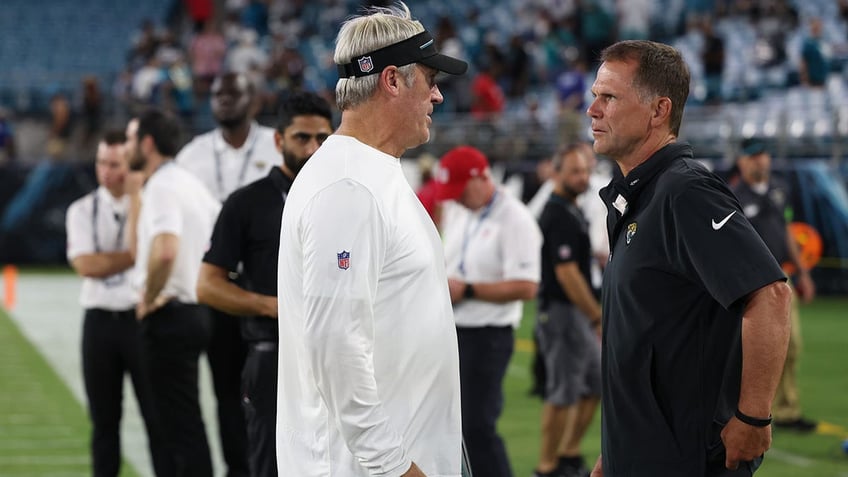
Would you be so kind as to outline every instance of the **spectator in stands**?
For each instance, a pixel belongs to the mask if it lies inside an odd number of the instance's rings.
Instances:
[[[582,55],[590,65],[595,65],[598,58],[599,53],[614,40],[613,34],[615,30],[615,18],[605,8],[603,3],[599,0],[583,0],[581,3],[581,12],[579,18],[581,33],[580,39],[582,47]]]
[[[15,142],[15,135],[9,112],[5,107],[0,106],[0,165],[10,164],[15,162],[17,157]]]
[[[706,90],[705,102],[711,104],[720,103],[723,98],[723,78],[725,62],[725,50],[723,38],[715,31],[713,26],[714,20],[707,17],[701,24],[703,35],[703,48],[701,52],[701,59],[703,63],[703,71]]]
[[[508,84],[508,96],[512,98],[520,98],[525,94],[529,85],[532,65],[532,59],[525,48],[526,41],[519,34],[514,34],[510,37],[509,46],[506,56],[505,71]]]
[[[227,45],[223,35],[219,32],[214,19],[209,19],[203,24],[202,29],[198,31],[192,40],[189,49],[189,54],[191,61],[192,74],[195,82],[194,90],[196,95],[202,98],[207,96],[212,82],[217,75],[221,73],[227,49]]]
[[[801,51],[800,76],[802,84],[815,88],[822,88],[826,85],[827,78],[830,72],[830,62],[825,41],[823,37],[823,26],[822,19],[818,17],[812,17],[809,21],[809,33],[803,43]]]
[[[616,0],[618,39],[623,40],[631,39],[638,40],[648,39],[651,20],[654,13],[654,6],[660,3],[653,0]]]
[[[506,99],[503,91],[497,80],[497,76],[501,70],[500,65],[495,61],[494,56],[490,56],[484,64],[480,65],[479,70],[473,80],[471,94],[472,98],[471,109],[471,114],[477,119],[489,123],[497,121],[504,111],[506,104]]]
[[[86,75],[82,81],[81,115],[82,123],[82,147],[90,145],[93,140],[100,135],[103,119],[103,100],[97,77],[93,75]]]
[[[259,38],[267,37],[269,29],[268,0],[249,0],[246,6],[242,9],[241,16],[242,24],[248,29],[252,29],[257,33]]]
[[[155,25],[151,19],[146,18],[141,22],[140,30],[133,35],[132,41],[132,47],[128,56],[128,62],[132,69],[134,70],[145,64],[149,58],[155,54],[158,47],[159,41],[156,31]]]
[[[240,31],[238,43],[230,47],[226,60],[227,67],[230,72],[245,74],[254,85],[254,87],[258,89],[264,86],[265,72],[268,65],[268,55],[261,49],[257,43],[258,37],[256,31],[247,28]]]
[[[46,149],[47,156],[51,159],[64,159],[67,155],[72,133],[73,122],[71,106],[67,96],[60,92],[53,95],[50,101],[51,124]]]
[[[583,140],[585,135],[585,118],[584,114],[585,106],[587,65],[585,57],[577,56],[571,63],[570,67],[556,77],[555,89],[558,102],[558,141],[567,144]]]
[[[196,31],[203,27],[204,24],[210,21],[214,21],[214,0],[181,0]]]
[[[165,78],[165,74],[162,68],[160,59],[156,54],[152,54],[147,60],[145,64],[134,73],[132,84],[132,96],[133,102],[140,106],[150,106],[158,103],[159,95],[159,87]]]

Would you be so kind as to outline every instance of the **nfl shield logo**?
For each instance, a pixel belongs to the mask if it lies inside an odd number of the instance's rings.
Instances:
[[[359,69],[364,73],[372,72],[374,65],[370,56],[366,56],[359,59],[358,62]]]
[[[346,251],[342,251],[342,252],[337,254],[337,258],[338,268],[346,271],[349,267],[349,263],[350,253]]]

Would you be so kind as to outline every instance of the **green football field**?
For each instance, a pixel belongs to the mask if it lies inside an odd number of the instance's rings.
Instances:
[[[89,431],[85,410],[35,347],[27,340],[4,312],[0,309],[0,476],[82,476],[91,474],[87,451]],[[800,374],[803,405],[807,416],[822,421],[816,434],[803,435],[779,430],[774,432],[774,444],[757,476],[776,477],[848,477],[848,456],[841,451],[841,442],[848,437],[848,315],[848,298],[819,298],[812,304],[802,308],[803,331],[805,345]],[[506,442],[516,477],[529,476],[536,462],[538,449],[540,401],[527,395],[531,384],[530,364],[532,353],[529,334],[532,327],[532,305],[527,306],[528,311],[519,333],[519,341],[505,382],[506,405],[499,427]],[[599,430],[597,417],[584,443],[584,454],[593,462],[599,451]],[[121,476],[136,476],[134,470],[125,462]]]

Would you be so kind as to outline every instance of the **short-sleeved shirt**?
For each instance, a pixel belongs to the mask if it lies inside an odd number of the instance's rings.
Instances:
[[[543,210],[539,222],[544,239],[541,252],[542,278],[539,290],[539,308],[544,311],[551,302],[571,303],[558,280],[555,271],[556,266],[564,263],[575,262],[587,284],[591,284],[591,266],[592,254],[587,222],[579,206],[566,198],[554,193],[550,197]]]
[[[128,202],[128,197],[114,198],[105,187],[100,186],[94,191],[73,202],[69,207],[66,214],[67,254],[68,261],[80,256],[89,254],[127,251],[126,234],[125,230]],[[119,311],[133,308],[138,301],[138,294],[132,286],[130,277],[132,269],[108,277],[100,278],[84,277],[80,294],[80,303],[83,308],[96,308]]]
[[[478,210],[472,211],[456,203],[445,203],[441,222],[448,276],[458,278],[470,283],[489,283],[513,280],[531,281],[537,284],[541,277],[540,253],[542,242],[542,236],[537,223],[527,207],[503,188],[498,188],[490,203]],[[466,299],[454,305],[454,317],[458,327],[510,326],[518,328],[523,312],[523,302],[519,300],[503,303],[496,303],[472,299]]]
[[[184,303],[197,303],[196,286],[203,253],[208,247],[214,223],[220,209],[220,204],[197,178],[172,161],[167,161],[155,171],[144,186],[138,225],[138,250],[135,265],[137,289],[143,288],[147,278],[147,267],[153,239],[160,234],[173,234],[179,238],[179,246],[170,276],[160,294],[175,298]]]
[[[745,217],[735,197],[724,182],[693,159],[689,144],[668,144],[624,177],[619,173],[601,193],[607,204],[611,254],[603,282],[603,349],[602,366],[603,392],[602,451],[605,476],[702,476],[707,461],[718,458],[723,449],[719,433],[738,405],[741,376],[741,324],[746,295],[762,287],[785,278],[774,258]]]
[[[742,180],[732,189],[739,201],[745,216],[751,223],[773,254],[778,263],[783,263],[790,259],[787,236],[786,212],[788,200],[788,188],[780,181],[773,179],[768,183],[765,193],[758,193]]]
[[[221,203],[235,190],[266,176],[273,166],[280,162],[280,155],[275,146],[273,129],[253,122],[250,127],[249,134],[243,145],[235,149],[226,142],[219,128],[197,136],[180,150],[175,159],[177,163],[196,176]]]
[[[202,260],[232,272],[237,270],[239,263],[244,264],[241,278],[246,289],[264,295],[277,296],[277,267],[281,220],[286,197],[293,182],[279,167],[275,167],[263,178],[233,192],[224,203],[215,225],[209,249]],[[246,317],[241,321],[243,338],[248,341],[276,341],[278,337],[278,321],[267,317]]]

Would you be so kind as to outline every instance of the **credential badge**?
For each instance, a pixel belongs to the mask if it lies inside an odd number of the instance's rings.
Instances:
[[[364,73],[368,73],[373,70],[374,66],[371,56],[366,56],[359,59],[358,62],[359,69]]]
[[[348,270],[350,263],[350,252],[346,251],[342,251],[341,253],[337,253],[337,258],[338,268],[344,270]]]
[[[630,223],[627,227],[626,234],[626,245],[629,245],[631,242],[636,233],[637,229],[637,222],[632,222],[634,223]]]

